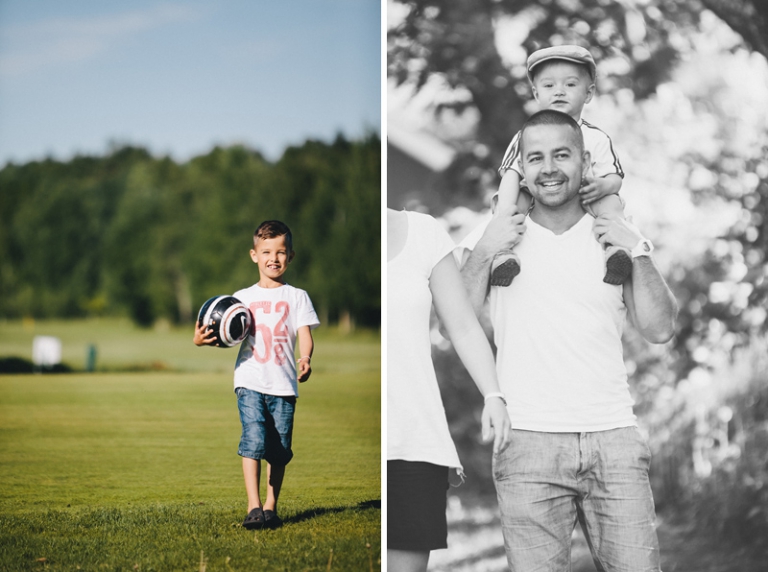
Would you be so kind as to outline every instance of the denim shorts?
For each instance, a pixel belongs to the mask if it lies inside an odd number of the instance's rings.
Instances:
[[[508,561],[512,570],[561,572],[570,569],[571,536],[577,522],[581,524],[598,571],[659,572],[659,554],[655,523],[655,510],[649,481],[650,449],[636,426],[610,430],[587,433],[545,433],[514,430],[510,445],[493,459],[493,469]]]
[[[235,390],[242,427],[242,434],[238,450],[238,455],[258,460],[265,459],[268,463],[280,466],[288,464],[293,455],[291,448],[296,397],[269,395],[238,386]]]

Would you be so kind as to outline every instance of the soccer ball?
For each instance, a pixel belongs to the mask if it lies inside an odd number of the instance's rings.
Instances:
[[[201,308],[198,315],[198,324],[210,327],[217,338],[210,345],[221,347],[232,347],[243,341],[249,333],[252,325],[252,316],[250,310],[239,300],[232,296],[214,296],[206,301]]]

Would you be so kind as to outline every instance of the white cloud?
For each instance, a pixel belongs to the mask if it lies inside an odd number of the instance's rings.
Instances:
[[[6,78],[17,77],[57,65],[87,61],[94,58],[136,34],[159,27],[198,20],[205,14],[198,8],[177,4],[161,4],[146,10],[126,12],[82,18],[58,18],[6,28],[2,32],[4,51],[0,55],[0,76]]]

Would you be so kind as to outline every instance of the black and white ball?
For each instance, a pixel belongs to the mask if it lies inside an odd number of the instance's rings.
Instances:
[[[252,325],[252,316],[250,310],[239,300],[232,296],[215,296],[206,301],[201,308],[198,315],[198,324],[210,327],[217,338],[210,345],[221,347],[232,347],[243,341],[249,333]]]

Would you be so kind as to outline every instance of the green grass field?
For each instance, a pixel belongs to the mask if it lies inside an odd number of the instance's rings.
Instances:
[[[0,356],[31,356],[31,339],[34,334],[58,335],[64,343],[64,362],[81,370],[87,343],[97,343],[99,359],[96,374],[0,375],[0,570],[223,570],[378,570],[380,566],[380,347],[378,334],[364,333],[348,337],[318,328],[312,378],[300,388],[294,437],[294,459],[288,467],[279,506],[285,527],[272,531],[247,531],[240,527],[246,508],[240,461],[236,453],[240,430],[231,376],[235,350],[194,347],[189,330],[139,330],[115,319],[89,322],[29,324],[0,321]]]

